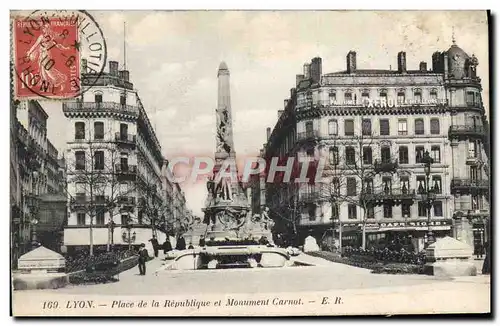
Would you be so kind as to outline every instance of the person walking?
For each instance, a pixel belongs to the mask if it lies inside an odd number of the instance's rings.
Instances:
[[[146,273],[146,262],[149,256],[146,248],[144,243],[141,243],[139,251],[139,254],[138,263],[140,275],[145,275]]]
[[[183,236],[179,236],[179,237],[176,242],[176,250],[185,250],[186,248],[186,244],[185,240]]]
[[[165,241],[162,246],[163,251],[166,258],[167,253],[172,250],[172,246],[168,237],[168,235]]]
[[[152,239],[149,240],[149,242],[151,242],[153,249],[155,258],[159,257],[158,256],[159,249],[159,245],[158,240],[157,240],[155,235],[153,235]]]
[[[483,263],[482,272],[483,275],[486,275],[490,274],[490,244],[487,240],[484,245],[485,251],[485,258]]]

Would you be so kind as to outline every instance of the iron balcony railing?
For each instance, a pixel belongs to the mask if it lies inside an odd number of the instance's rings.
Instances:
[[[115,164],[115,172],[119,174],[136,174],[137,172],[137,166],[128,164],[127,165],[123,164]]]
[[[457,190],[465,190],[474,188],[475,189],[481,189],[486,190],[490,188],[490,185],[489,180],[466,179],[458,178],[453,178],[451,184],[451,188]]]
[[[115,141],[123,143],[134,144],[136,140],[136,136],[131,134],[123,134],[119,132],[115,133]]]
[[[299,132],[297,135],[297,140],[301,141],[308,140],[312,140],[320,138],[320,132],[317,130],[311,130],[309,131],[303,132]]]
[[[129,114],[138,115],[138,108],[134,106],[128,105],[112,102],[68,102],[63,104],[63,112],[77,112],[84,111],[107,112],[121,112]]]
[[[123,205],[131,206],[135,206],[136,199],[135,197],[127,196],[119,196],[117,199],[118,204]]]
[[[390,159],[392,160],[386,160],[378,161],[380,160],[375,160],[374,165],[374,172],[377,173],[386,172],[390,173],[396,171],[398,167],[398,160],[394,160]]]
[[[373,192],[368,191],[361,195],[361,197],[368,201],[378,201],[393,200],[397,201],[408,200],[413,200],[416,198],[415,189],[395,188],[390,188],[385,190]]]
[[[459,137],[476,137],[480,138],[484,136],[485,132],[483,126],[477,125],[453,125],[451,126],[450,126],[448,134],[450,138]]]

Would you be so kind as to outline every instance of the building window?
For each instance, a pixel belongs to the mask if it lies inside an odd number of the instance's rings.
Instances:
[[[442,217],[443,215],[443,206],[441,201],[436,201],[433,206],[434,208],[434,216],[437,217]]]
[[[75,139],[85,139],[85,123],[83,122],[76,122],[75,125]]]
[[[433,163],[440,163],[441,159],[440,150],[440,146],[432,146],[431,149],[431,156],[433,160]]]
[[[425,148],[422,146],[416,146],[415,149],[415,161],[418,165],[418,163],[423,163],[422,160],[424,156]]]
[[[96,225],[104,225],[105,223],[105,215],[103,210],[100,210],[96,212]]]
[[[347,196],[355,196],[357,192],[356,186],[357,188],[357,183],[355,178],[350,177],[348,178],[347,179]]]
[[[441,194],[442,192],[442,187],[441,176],[433,176],[432,179],[432,186],[436,194]]]
[[[367,92],[366,90],[362,92],[361,97],[362,97],[362,101],[363,105],[368,105],[369,103],[370,96],[368,90]]]
[[[409,177],[405,176],[401,176],[400,179],[401,189],[401,193],[406,195],[407,194],[410,192],[410,188]]]
[[[440,134],[440,126],[439,119],[435,118],[434,118],[430,120],[430,128],[431,134],[436,135]]]
[[[121,224],[124,225],[128,225],[129,223],[129,216],[125,214],[122,214],[121,217]]]
[[[384,90],[380,92],[379,95],[381,103],[386,103],[387,105],[387,92]]]
[[[380,135],[390,135],[390,131],[389,120],[387,119],[381,119],[380,122]]]
[[[330,164],[337,165],[339,164],[339,156],[338,147],[334,146],[335,147],[330,147]]]
[[[86,221],[86,214],[82,212],[78,212],[77,215],[77,225],[81,226],[87,224],[85,223]]]
[[[430,93],[430,97],[431,103],[437,103],[438,101],[437,95],[438,97],[438,95],[436,90],[431,90]]]
[[[418,135],[423,135],[425,131],[424,124],[424,123],[423,119],[416,119],[415,122],[415,134]]]
[[[420,90],[416,90],[414,94],[413,92],[413,95],[415,99],[415,103],[422,103],[422,91]]]
[[[363,164],[367,165],[371,165],[372,163],[372,148],[370,147],[363,147]]]
[[[374,219],[375,217],[374,207],[372,206],[367,206],[366,209],[366,213],[367,219]]]
[[[357,206],[354,204],[349,204],[348,207],[348,219],[356,219],[357,217]]]
[[[122,140],[126,140],[128,136],[128,125],[124,123],[121,123],[120,126],[120,136]]]
[[[466,104],[469,106],[473,106],[474,104],[474,92],[468,91],[466,94]]]
[[[104,152],[102,151],[95,151],[94,154],[94,169],[97,170],[104,170]]]
[[[481,209],[481,205],[480,196],[478,195],[474,195],[472,196],[471,197],[471,209],[474,211],[479,210]]]
[[[470,179],[474,181],[478,180],[478,170],[476,166],[470,166],[469,169],[469,173]]]
[[[402,203],[402,214],[403,218],[410,218],[411,216],[411,207],[410,205],[406,203]]]
[[[315,221],[316,219],[316,205],[312,203],[308,205],[308,209],[309,221]]]
[[[315,152],[313,147],[310,147],[306,149],[306,155],[310,157],[314,157],[314,154]]]
[[[397,93],[397,103],[400,104],[405,104],[405,93],[401,91]]]
[[[75,169],[78,170],[85,170],[85,152],[83,151],[76,151],[75,154]]]
[[[366,178],[364,183],[365,191],[366,194],[373,194],[373,179],[371,178]]]
[[[331,207],[332,209],[332,219],[339,219],[339,205],[336,203],[332,203]]]
[[[426,192],[426,177],[424,176],[418,176],[416,177],[417,185],[417,193],[420,194],[425,194]]]
[[[104,139],[104,123],[102,122],[94,122],[94,139]]]
[[[400,119],[398,122],[398,135],[407,135],[408,133],[407,127],[407,123],[406,119]]]
[[[354,148],[349,146],[345,148],[346,164],[349,165],[353,165],[356,163],[355,156],[355,150]]]
[[[392,192],[392,181],[391,177],[383,177],[382,180],[382,187],[384,194],[391,194]]]
[[[418,216],[421,217],[426,217],[427,215],[426,203],[422,201],[419,201],[418,204]]]
[[[126,105],[126,94],[121,94],[120,97],[120,103],[122,106]]]
[[[334,92],[330,92],[329,95],[329,101],[330,105],[335,105],[337,104],[336,93]]]
[[[80,197],[85,196],[86,192],[86,184],[82,182],[76,182],[75,185],[75,195],[76,197]]]
[[[345,136],[353,136],[354,134],[354,121],[350,119],[348,119],[344,121]]]
[[[103,101],[102,94],[98,93],[96,93],[95,96],[95,103],[102,103]]]
[[[382,163],[390,163],[391,161],[391,154],[390,147],[386,146],[382,147],[381,148],[381,157]]]
[[[392,218],[392,205],[387,203],[384,203],[383,208],[384,214],[384,218]]]
[[[344,94],[344,98],[345,104],[352,104],[352,93],[350,92],[345,92]]]
[[[371,135],[372,131],[371,124],[371,120],[369,119],[363,119],[362,124],[362,135],[367,136]]]
[[[138,213],[138,217],[137,215],[138,220],[138,224],[143,224],[143,210],[139,210]]]
[[[338,135],[338,127],[337,120],[329,120],[328,125],[328,131],[329,135]]]
[[[332,181],[332,186],[331,184],[332,189],[332,193],[336,195],[340,195],[340,180],[337,178],[333,178]]]
[[[402,164],[409,164],[408,146],[400,146],[399,149],[399,163]]]
[[[120,164],[122,172],[123,171],[128,171],[128,154],[126,153],[121,153],[120,160]]]
[[[468,144],[468,157],[472,158],[476,158],[477,156],[477,152],[476,150],[477,146],[476,142],[472,141],[471,140]]]

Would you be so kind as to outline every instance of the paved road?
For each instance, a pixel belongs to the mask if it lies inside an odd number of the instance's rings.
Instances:
[[[421,275],[385,275],[371,274],[368,270],[340,264],[328,262],[320,258],[306,256],[300,259],[315,263],[318,266],[304,266],[300,267],[241,269],[181,271],[171,271],[165,270],[155,273],[161,266],[163,261],[156,259],[147,264],[147,275],[143,276],[139,275],[137,267],[120,274],[120,282],[104,284],[83,286],[71,286],[53,291],[64,293],[84,294],[82,293],[95,294],[106,293],[119,295],[150,294],[228,293],[277,292],[312,291],[326,291],[336,289],[357,289],[420,285],[444,282],[447,280]]]

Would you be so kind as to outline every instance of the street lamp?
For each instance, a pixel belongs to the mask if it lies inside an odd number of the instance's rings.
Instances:
[[[32,172],[33,192],[33,196],[31,197],[30,208],[31,216],[32,218],[30,222],[31,228],[31,245],[32,249],[36,249],[38,246],[36,230],[36,227],[38,223],[38,208],[39,210],[38,203],[38,178],[39,174],[37,170]]]
[[[112,249],[114,242],[114,229],[116,224],[113,220],[111,217],[107,224],[108,228],[109,235],[108,250],[109,252],[111,247]]]
[[[128,220],[126,226],[126,227],[127,231],[124,231],[122,235],[122,239],[126,242],[128,243],[129,251],[131,250],[131,243],[136,241],[136,234],[135,230],[131,235],[131,232],[132,226]]]
[[[430,156],[428,151],[426,150],[424,154],[422,159],[422,163],[424,163],[424,170],[426,177],[426,184],[425,201],[427,213],[427,224],[428,228],[426,246],[428,246],[435,242],[435,241],[431,227],[431,209],[436,197],[436,190],[432,187],[430,187],[430,181],[431,165],[434,161]]]

